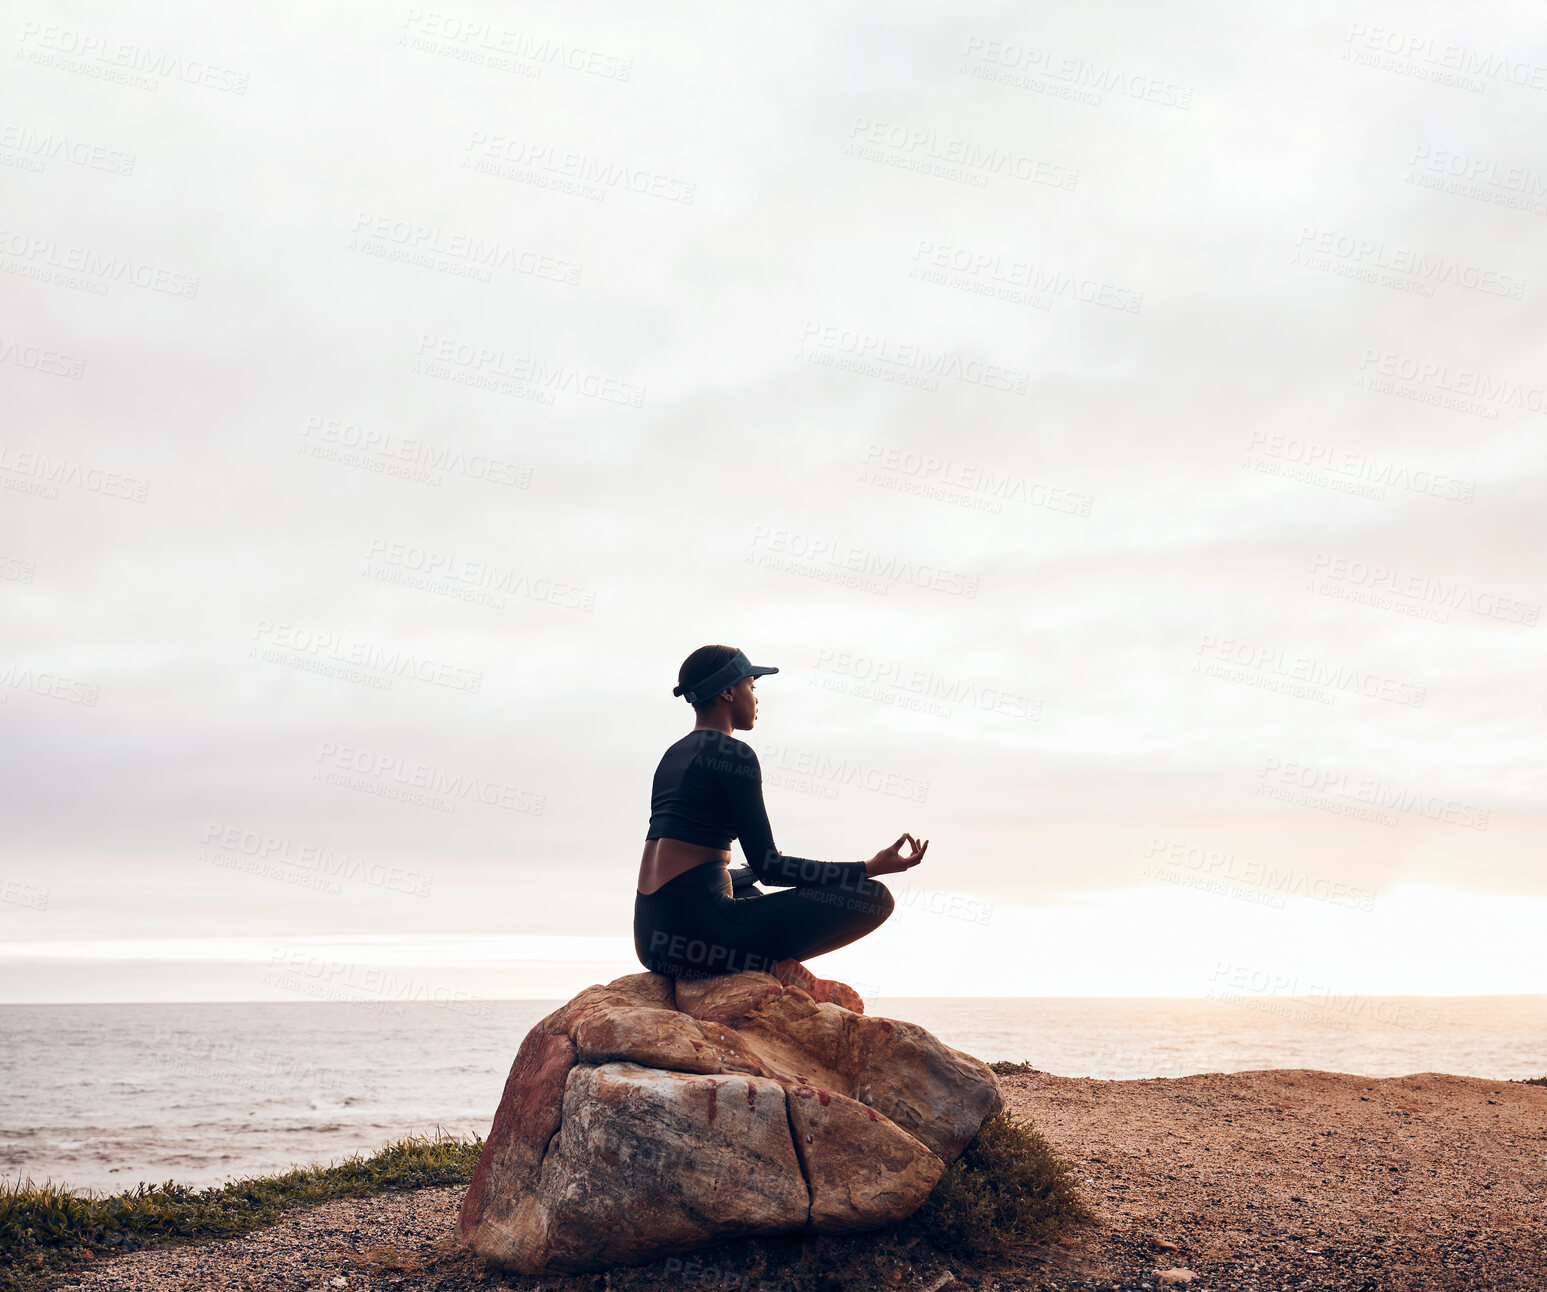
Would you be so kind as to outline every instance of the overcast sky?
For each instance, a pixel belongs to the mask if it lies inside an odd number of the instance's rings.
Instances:
[[[0,999],[51,1000],[554,996],[633,970],[630,911],[654,765],[693,717],[671,689],[690,650],[723,641],[782,671],[759,682],[758,748],[776,840],[784,851],[840,861],[870,856],[905,830],[932,840],[925,865],[891,881],[900,910],[873,938],[815,963],[874,994],[1205,995],[1220,991],[1545,992],[1543,835],[1547,205],[1547,44],[1525,6],[1088,7],[831,5],[645,15],[623,4],[458,4],[453,8],[9,6],[0,112],[0,319],[1,791]]]

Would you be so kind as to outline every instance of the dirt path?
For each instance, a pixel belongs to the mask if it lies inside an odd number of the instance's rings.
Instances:
[[[1547,1088],[1432,1074],[1385,1080],[1293,1070],[1120,1082],[1016,1074],[1001,1079],[1012,1108],[1028,1115],[1074,1165],[1100,1221],[1067,1255],[999,1271],[975,1270],[899,1233],[850,1238],[750,1240],[603,1276],[535,1279],[488,1272],[459,1250],[451,1236],[461,1189],[439,1189],[322,1205],[240,1239],[92,1261],[63,1280],[62,1287],[167,1292],[195,1289],[410,1289],[426,1292],[548,1288],[556,1292],[673,1290],[799,1292],[862,1289],[1042,1288],[1049,1292],[1102,1289],[1346,1289],[1356,1292],[1499,1292],[1547,1288]]]

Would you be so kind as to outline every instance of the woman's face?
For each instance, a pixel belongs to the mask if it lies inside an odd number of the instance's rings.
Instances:
[[[733,729],[749,730],[753,728],[756,719],[757,701],[755,690],[755,678],[748,677],[740,680],[731,688],[732,700],[731,706]]]

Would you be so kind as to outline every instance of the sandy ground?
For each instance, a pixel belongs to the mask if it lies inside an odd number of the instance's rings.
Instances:
[[[1111,1083],[1036,1075],[1002,1078],[1015,1109],[1028,1113],[1077,1170],[1110,1238],[1105,1246],[1146,1258],[1132,1273],[1179,1266],[1196,1272],[1191,1288],[1541,1289],[1547,1281],[1547,1088],[1436,1074],[1380,1080],[1301,1069]]]
[[[1380,1080],[1312,1071],[1288,1070],[1123,1082],[1062,1078],[1039,1073],[1001,1077],[1011,1108],[1028,1115],[1074,1166],[1099,1220],[1065,1247],[997,1267],[943,1258],[908,1227],[872,1236],[747,1240],[707,1249],[691,1259],[612,1271],[609,1275],[529,1278],[489,1271],[457,1247],[452,1232],[461,1189],[438,1189],[316,1206],[241,1239],[99,1259],[70,1272],[59,1285],[87,1289],[407,1289],[443,1292],[497,1289],[628,1292],[667,1288],[823,1292],[827,1289],[1039,1288],[1051,1292],[1103,1289],[1349,1289],[1366,1291],[1547,1289],[1547,1088],[1435,1074]]]

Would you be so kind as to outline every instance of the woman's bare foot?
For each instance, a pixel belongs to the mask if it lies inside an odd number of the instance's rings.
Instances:
[[[853,1013],[864,1014],[863,1000],[854,989],[839,981],[819,978],[797,960],[787,959],[777,963],[771,972],[783,985],[803,990],[818,1003],[833,1003]]]

